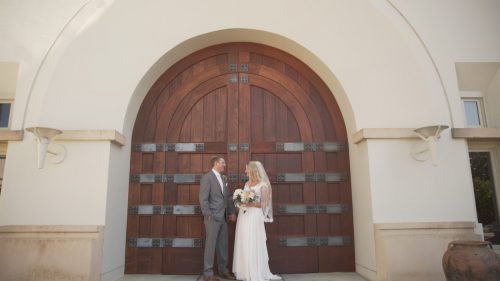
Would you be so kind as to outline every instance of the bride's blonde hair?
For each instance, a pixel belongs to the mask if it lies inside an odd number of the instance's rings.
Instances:
[[[262,179],[259,173],[258,168],[255,161],[250,161],[247,165],[247,166],[249,169],[249,181],[254,182],[260,182]]]

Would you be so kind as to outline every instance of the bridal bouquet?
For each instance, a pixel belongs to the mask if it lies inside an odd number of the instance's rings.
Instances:
[[[241,204],[249,203],[258,201],[257,200],[257,196],[253,190],[250,190],[246,191],[242,189],[236,189],[233,194],[233,199],[236,207],[240,208]],[[243,211],[246,212],[246,210]]]

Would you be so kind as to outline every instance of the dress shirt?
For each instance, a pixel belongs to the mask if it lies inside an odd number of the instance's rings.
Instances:
[[[213,169],[212,170],[215,174],[217,178],[218,182],[219,181],[221,187],[221,191],[223,194],[223,182],[221,176],[221,174],[217,171]]]

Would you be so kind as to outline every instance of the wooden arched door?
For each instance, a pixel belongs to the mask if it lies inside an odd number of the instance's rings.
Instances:
[[[352,210],[346,130],[341,113],[331,92],[312,70],[292,56],[276,49],[258,44],[244,43],[231,43],[211,47],[197,52],[175,64],[156,81],[142,104],[133,132],[126,256],[126,273],[175,274],[198,274],[202,271],[204,228],[198,202],[199,180],[201,175],[210,170],[210,157],[216,154],[226,158],[230,190],[243,186],[245,164],[250,160],[259,160],[264,164],[273,185],[274,223],[266,225],[271,270],[276,273],[354,271],[354,248]],[[234,224],[230,228],[230,259],[234,238]]]

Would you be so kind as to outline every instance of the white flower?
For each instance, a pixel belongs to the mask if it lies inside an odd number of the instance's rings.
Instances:
[[[241,195],[241,202],[247,202],[248,200],[248,192],[243,192]]]
[[[242,193],[243,195],[243,190],[241,189],[236,189],[233,194],[233,200],[238,200],[236,199],[241,198]]]
[[[251,200],[255,199],[255,193],[253,191],[249,191],[247,197]]]

